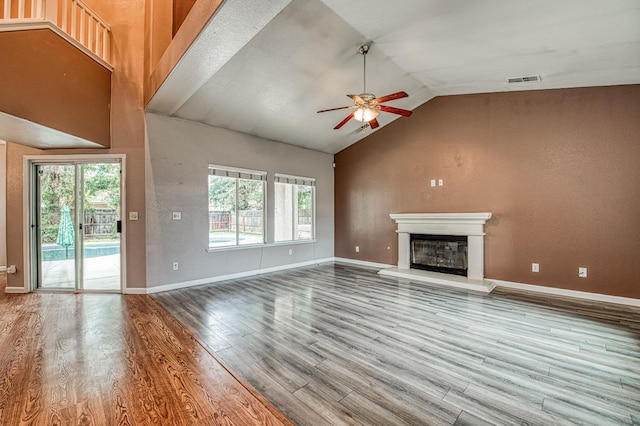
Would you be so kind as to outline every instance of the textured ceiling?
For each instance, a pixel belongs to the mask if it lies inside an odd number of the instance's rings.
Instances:
[[[353,120],[337,131],[332,128],[350,112],[346,110],[317,114],[317,110],[352,104],[346,93],[362,93],[362,57],[357,50],[362,43],[371,42],[371,49],[367,57],[367,91],[380,96],[402,90],[410,97],[391,102],[390,106],[413,109],[436,96],[442,95],[640,83],[640,0],[551,0],[529,1],[404,0],[397,3],[384,0],[227,0],[148,105],[149,110],[334,154],[370,134],[371,130],[359,131],[359,123]],[[507,77],[539,75],[542,81],[533,83],[506,84]],[[377,120],[383,126],[396,119],[396,115],[381,113]]]

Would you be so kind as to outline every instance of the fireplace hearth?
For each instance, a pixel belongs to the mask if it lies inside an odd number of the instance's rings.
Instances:
[[[393,214],[389,216],[397,223],[398,245],[398,266],[381,270],[379,274],[479,291],[489,293],[496,285],[484,279],[484,224],[492,217],[492,213],[413,213]]]

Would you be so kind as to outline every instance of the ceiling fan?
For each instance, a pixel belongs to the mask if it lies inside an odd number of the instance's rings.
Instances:
[[[364,64],[363,73],[363,93],[356,95],[346,95],[354,101],[354,105],[334,108],[318,111],[320,113],[344,109],[356,109],[343,120],[333,128],[338,130],[352,118],[362,123],[363,130],[366,122],[373,129],[379,128],[379,124],[377,120],[378,112],[381,111],[396,114],[406,117],[412,116],[412,111],[407,110],[384,105],[382,103],[402,98],[408,97],[407,93],[403,91],[398,92],[377,98],[376,96],[366,91],[366,56],[369,50],[369,44],[364,44],[359,48],[359,52],[363,55]]]

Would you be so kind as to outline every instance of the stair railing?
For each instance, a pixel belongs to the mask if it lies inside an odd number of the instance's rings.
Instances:
[[[12,29],[29,29],[29,24],[47,22],[51,23],[104,62],[110,64],[110,26],[81,0],[0,0],[1,7],[0,25],[9,24]]]

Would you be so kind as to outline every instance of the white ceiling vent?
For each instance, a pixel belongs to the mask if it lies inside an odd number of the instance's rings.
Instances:
[[[537,82],[541,81],[541,77],[538,75],[535,75],[531,76],[526,76],[520,77],[508,78],[507,81],[509,83],[516,83],[533,82]]]

